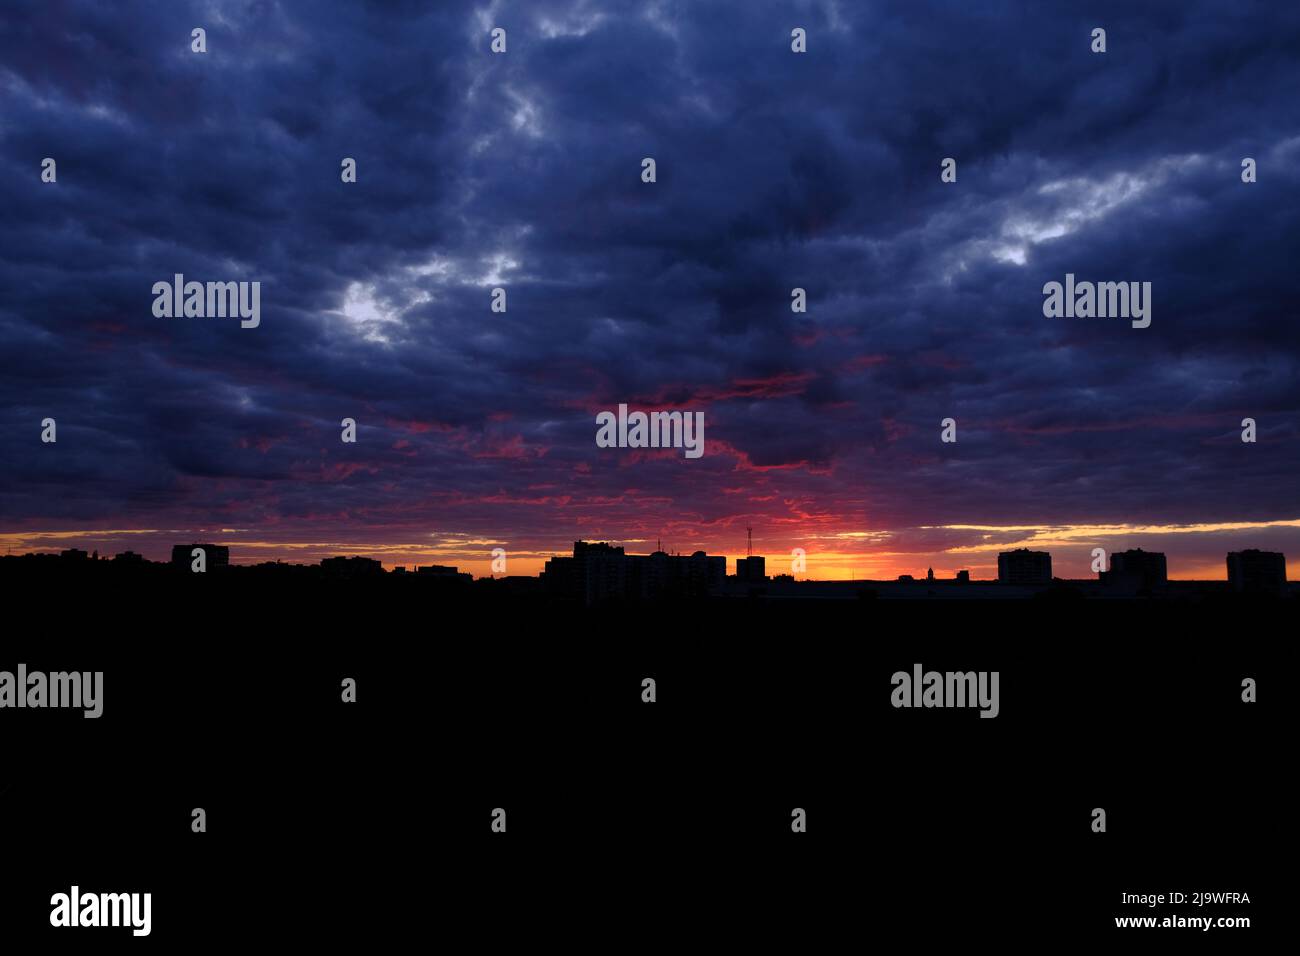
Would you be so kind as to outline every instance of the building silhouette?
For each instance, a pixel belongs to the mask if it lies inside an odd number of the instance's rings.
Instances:
[[[704,597],[722,592],[726,577],[726,558],[698,551],[689,556],[671,555],[658,550],[649,555],[627,555],[621,547],[602,542],[592,543],[577,540],[571,557],[553,557],[547,561],[541,575],[545,591],[549,596],[581,600],[586,605],[615,601],[649,601],[676,598]]]
[[[724,587],[726,576],[726,556],[710,556],[700,549],[687,558],[676,560],[682,564],[676,565],[670,561],[669,568],[680,567],[684,574],[686,587],[685,591],[691,596],[700,596],[719,593]]]
[[[383,570],[382,563],[378,560],[361,556],[340,556],[323,559],[320,563],[321,571],[329,576],[354,578],[382,574]]]
[[[1051,558],[1049,553],[1022,548],[1007,552],[1000,553],[998,557],[998,582],[1008,584],[1050,584],[1052,580]]]
[[[1281,553],[1249,549],[1227,554],[1227,566],[1229,585],[1234,592],[1249,594],[1283,594],[1286,590],[1286,567],[1285,556]]]
[[[415,574],[424,579],[433,579],[441,581],[454,581],[464,583],[472,582],[472,574],[460,572],[457,567],[451,566],[430,565],[428,566],[416,566]]]
[[[1131,588],[1137,590],[1147,590],[1167,583],[1167,563],[1165,554],[1158,552],[1147,552],[1139,548],[1111,554],[1109,570],[1100,572],[1099,577],[1105,585]]]
[[[196,548],[203,549],[205,556],[205,568],[209,572],[219,568],[223,569],[229,567],[229,547],[196,543],[187,545],[175,545],[172,549],[171,565],[188,572],[192,569],[193,556],[192,551]]]
[[[765,556],[750,556],[743,558],[737,558],[736,563],[736,576],[738,580],[750,583],[761,584],[766,581],[765,566]]]
[[[603,542],[593,543],[575,541],[572,557],[554,557],[546,562],[541,576],[545,582],[547,593],[559,597],[576,597],[589,604],[624,598],[627,591],[625,554],[623,549]]]

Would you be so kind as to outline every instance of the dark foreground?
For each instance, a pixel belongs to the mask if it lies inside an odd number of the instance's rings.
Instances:
[[[5,831],[0,912],[5,941],[73,942],[80,952],[139,945],[169,951],[274,938],[336,951],[352,940],[371,952],[461,940],[485,951],[520,942],[606,952],[646,943],[684,948],[792,945],[806,953],[905,941],[925,952],[950,942],[1153,945],[1263,948],[1289,918],[1280,873],[1291,866],[1293,738],[1288,735],[1296,601],[704,602],[602,608],[345,582],[240,587],[217,578],[140,582],[9,582],[0,671],[103,671],[103,716],[62,709],[0,708],[0,817]],[[51,896],[76,884],[85,892],[151,892],[152,934],[137,939],[126,929],[50,928]],[[981,719],[978,708],[893,707],[894,673],[998,672],[998,716]],[[1116,928],[1126,916],[1249,918],[1250,928]],[[1186,894],[1183,904],[1125,905],[1122,894]],[[1204,892],[1246,894],[1250,900],[1193,905]],[[191,833],[191,809],[206,809],[208,832]],[[805,810],[808,832],[791,832],[793,809]],[[493,809],[506,810],[506,833],[491,832]],[[1245,679],[1257,681],[1258,702],[1242,702]],[[1094,809],[1106,810],[1106,833],[1092,832]],[[344,679],[356,681],[356,702],[341,700]],[[655,680],[656,701],[642,701],[645,678]]]

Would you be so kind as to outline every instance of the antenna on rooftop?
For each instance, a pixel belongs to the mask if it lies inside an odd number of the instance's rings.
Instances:
[[[747,557],[752,557],[752,526],[747,526]]]

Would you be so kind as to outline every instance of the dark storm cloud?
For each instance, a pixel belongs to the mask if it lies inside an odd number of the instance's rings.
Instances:
[[[0,493],[5,528],[148,525],[347,529],[348,535],[439,527],[561,545],[573,533],[627,537],[673,527],[683,543],[733,537],[751,515],[794,532],[969,523],[1198,522],[1295,518],[1300,429],[1300,283],[1293,262],[1300,223],[1300,10],[1277,4],[835,3],[105,4],[11,4],[0,31],[0,227],[5,237],[0,332],[6,474]],[[706,411],[708,454],[701,460],[597,450],[593,415],[620,402]],[[262,281],[262,326],[246,331],[229,319],[155,319],[150,286],[180,271],[189,279]],[[1151,281],[1154,322],[1043,318],[1041,286],[1069,272],[1082,279]],[[44,416],[59,420],[57,447],[36,440]],[[488,53],[490,27],[508,29],[508,54]],[[1259,445],[1236,439],[1244,416],[1259,420]],[[789,52],[791,27],[808,29],[808,55]],[[1259,160],[1259,183],[1240,183],[1241,157]],[[492,286],[508,288],[507,314],[488,311]],[[342,418],[358,419],[359,444],[339,443]],[[939,444],[939,421],[957,419],[959,443]],[[42,157],[58,159],[58,184],[38,181]],[[1108,29],[1107,54],[1088,51],[1092,27]],[[189,52],[192,27],[207,29],[209,53]],[[939,161],[958,159],[958,183],[940,183]],[[356,185],[338,181],[343,156],[358,161]],[[789,311],[794,286],[808,290],[808,314]],[[658,183],[639,181],[644,156],[657,159]]]

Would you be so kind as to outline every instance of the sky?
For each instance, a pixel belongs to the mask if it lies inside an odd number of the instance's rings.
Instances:
[[[236,563],[367,553],[391,565],[443,563],[486,575],[492,548],[506,549],[509,573],[531,574],[577,539],[743,556],[748,526],[772,574],[802,547],[808,577],[995,574],[997,551],[1023,545],[1052,551],[1057,576],[1090,577],[1091,548],[1164,550],[1172,578],[1225,578],[1225,552],[1250,546],[1300,555],[1300,4],[964,2],[99,3],[9,1],[0,17],[0,546],[12,552],[80,547],[165,558],[174,542],[227,543]],[[705,453],[596,447],[596,414],[618,407],[705,413]],[[1081,280],[1151,282],[1151,327],[1116,318],[1045,317],[1043,286],[1072,272]],[[152,286],[178,273],[197,281],[260,281],[259,327],[223,317],[155,317]],[[506,29],[506,53],[490,51],[492,28]],[[807,30],[807,53],[791,52],[793,28]],[[1258,182],[1242,183],[1242,158],[1256,160]],[[206,29],[207,53],[191,52],[193,28]],[[341,182],[342,158],[356,159],[356,183]],[[806,289],[807,312],[791,311],[791,289]],[[1106,29],[1106,53],[1091,52],[1093,28]],[[41,442],[43,418],[56,420],[57,442]],[[56,159],[57,181],[41,182],[43,158]],[[940,181],[946,157],[957,159],[957,182]],[[496,287],[507,289],[507,312],[489,308]],[[347,417],[357,421],[355,444],[339,440]],[[1240,440],[1245,417],[1256,419],[1257,441]],[[656,159],[656,182],[642,182],[643,158]],[[943,419],[955,420],[957,441],[941,442]]]

